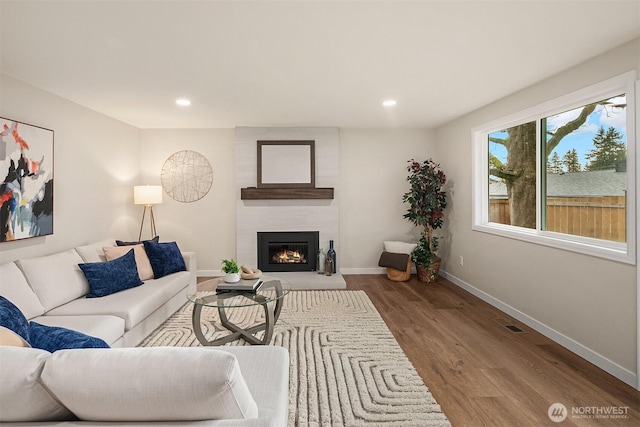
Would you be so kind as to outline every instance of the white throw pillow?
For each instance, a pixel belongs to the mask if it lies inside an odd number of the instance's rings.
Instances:
[[[258,414],[257,405],[246,384],[235,356],[223,351],[206,348],[156,347],[150,348],[85,349],[57,351],[50,356],[41,375],[44,385],[66,406],[83,421],[125,421],[138,422],[164,421],[256,418]]]
[[[103,249],[107,262],[118,258],[124,255],[133,249],[138,272],[139,276],[142,281],[149,280],[154,278],[153,271],[150,261],[142,244],[137,245],[105,247]]]
[[[398,241],[384,241],[384,247],[386,252],[395,253],[406,254],[410,255],[413,250],[418,244],[413,243],[409,243]]]
[[[0,423],[9,422],[25,422],[71,420],[75,419],[73,415],[56,401],[39,382],[40,373],[44,364],[51,353],[43,350],[10,346],[0,348]]]
[[[105,258],[103,250],[103,247],[110,246],[116,246],[116,242],[115,238],[108,238],[103,240],[86,245],[74,248],[85,262],[89,263],[94,262],[104,262]]]

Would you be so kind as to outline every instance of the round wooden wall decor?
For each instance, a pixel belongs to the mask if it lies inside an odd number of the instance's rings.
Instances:
[[[184,150],[172,154],[165,162],[162,168],[161,175],[161,181],[164,191],[172,198],[177,201],[186,203],[198,201],[205,196],[209,191],[211,187],[213,179],[213,173],[211,165],[205,157],[196,151]]]

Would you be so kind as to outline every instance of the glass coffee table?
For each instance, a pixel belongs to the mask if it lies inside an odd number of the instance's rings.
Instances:
[[[290,284],[282,279],[262,275],[263,285],[256,292],[244,291],[217,292],[216,288],[218,284],[224,283],[223,278],[211,279],[198,284],[199,291],[194,294],[187,295],[188,300],[194,304],[192,318],[193,330],[200,343],[205,346],[212,346],[221,345],[239,339],[243,339],[251,344],[266,345],[270,343],[273,333],[274,326],[280,314],[284,297],[290,292]],[[264,308],[265,316],[265,322],[246,328],[241,327],[228,320],[226,309],[240,309],[244,307],[251,307],[260,305]],[[204,307],[210,307],[217,308],[222,326],[231,332],[231,334],[217,339],[209,340],[202,331],[201,315]],[[256,338],[255,333],[265,331],[262,339]]]

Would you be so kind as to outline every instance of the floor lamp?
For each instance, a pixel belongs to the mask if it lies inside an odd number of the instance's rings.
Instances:
[[[163,193],[162,186],[145,185],[143,186],[134,186],[134,204],[139,205],[144,205],[144,207],[138,240],[141,241],[142,231],[147,211],[147,209],[149,210],[151,234],[151,239],[157,235],[153,210],[153,204],[162,204],[162,199]]]

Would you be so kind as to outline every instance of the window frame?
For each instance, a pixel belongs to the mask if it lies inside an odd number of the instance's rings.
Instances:
[[[472,136],[472,230],[483,232],[565,250],[636,265],[636,101],[635,97],[636,71],[631,71],[607,80],[511,114],[473,128],[471,132]],[[626,94],[627,168],[626,243],[615,242],[543,230],[542,223],[544,202],[541,198],[543,193],[541,186],[546,169],[541,156],[540,128],[542,119],[566,111],[621,94]],[[532,121],[536,121],[536,229],[531,229],[510,225],[489,222],[489,168],[488,154],[489,148],[488,135],[499,130],[517,126]]]

